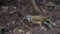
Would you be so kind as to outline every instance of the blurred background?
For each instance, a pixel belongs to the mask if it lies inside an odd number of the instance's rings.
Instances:
[[[59,34],[60,34],[60,0],[0,0],[0,34],[56,34],[56,33]],[[39,28],[39,26],[35,25],[30,24],[32,25],[30,26],[28,26],[30,23],[28,25],[24,24],[26,23],[22,21],[22,18],[27,15],[41,15],[47,17],[53,21],[55,24],[56,22],[56,26],[54,27],[57,32],[53,33],[55,32],[53,32],[50,30],[49,30],[43,26],[41,27],[43,28]],[[49,8],[51,6],[54,8]]]

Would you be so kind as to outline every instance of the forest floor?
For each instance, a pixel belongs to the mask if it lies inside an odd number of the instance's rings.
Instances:
[[[30,24],[32,25],[30,26],[26,25],[25,22],[22,21],[22,18],[27,15],[35,15],[39,13],[36,12],[38,11],[35,11],[32,7],[31,1],[27,0],[23,0],[15,4],[13,3],[8,6],[2,6],[1,10],[0,11],[0,29],[5,28],[10,31],[8,32],[11,34],[56,34],[56,33],[59,34],[60,34],[60,7],[56,7],[58,8],[53,11],[48,11],[44,13],[43,11],[39,11],[43,14],[39,14],[40,15],[46,16],[46,17],[51,13],[50,19],[54,22],[57,23],[55,24],[59,26],[55,26],[55,28],[56,32],[54,33],[52,32],[54,31],[49,30],[43,26],[41,27],[43,28],[39,28],[39,26],[35,25]],[[38,3],[38,8],[40,6]]]

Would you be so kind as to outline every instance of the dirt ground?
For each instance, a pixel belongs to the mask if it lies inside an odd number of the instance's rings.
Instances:
[[[3,5],[5,4],[5,6],[2,6],[1,10],[0,8],[0,30],[4,28],[5,29],[9,32],[5,34],[60,34],[60,6],[58,6],[55,10],[51,11],[46,10],[46,12],[45,12],[42,10],[38,12],[39,11],[35,10],[34,6],[32,4],[31,0],[15,0],[13,1],[8,3],[4,2]],[[26,24],[24,23],[26,22],[23,22],[22,18],[25,16],[28,15],[41,15],[47,17],[52,20],[52,21],[56,23],[56,26],[53,28],[56,30],[52,31],[43,26],[40,28],[38,27],[40,26],[34,25],[29,23],[28,25]],[[42,9],[40,7],[42,6],[44,8],[46,3],[47,3],[47,1],[44,5],[44,3],[42,4],[40,4],[38,3],[43,1],[38,1],[40,0],[36,1],[36,3],[39,9]],[[54,31],[55,31],[55,32],[54,33]]]

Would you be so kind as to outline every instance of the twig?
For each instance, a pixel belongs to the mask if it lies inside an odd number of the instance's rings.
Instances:
[[[41,14],[41,11],[46,12],[46,10],[41,6],[40,5],[40,10],[38,7],[35,1],[36,0],[31,0],[32,2],[33,8],[37,11],[39,11],[37,12]],[[45,2],[45,1],[44,0],[44,2]]]

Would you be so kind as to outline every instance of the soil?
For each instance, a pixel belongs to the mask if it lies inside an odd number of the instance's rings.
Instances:
[[[35,10],[35,9],[33,8],[31,0],[13,0],[13,1],[11,0],[10,2],[2,2],[2,6],[0,10],[0,32],[3,29],[7,30],[9,32],[5,34],[60,34],[60,6],[57,7],[56,9],[53,10],[53,11],[48,11],[47,9],[46,12],[44,12],[41,10],[41,11],[39,11],[41,14],[38,13],[38,11]],[[54,23],[56,23],[56,26],[54,27],[55,30],[54,31],[52,31],[43,26],[41,26],[41,28],[39,26],[30,23],[28,25],[22,20],[23,17],[27,15],[41,15],[47,17],[52,20]],[[42,3],[42,1],[40,1],[41,3],[39,4],[39,0],[37,0],[37,2],[36,2],[37,5],[40,10],[40,6],[42,6],[44,9],[45,5],[47,2],[45,4],[41,4]],[[3,34],[4,31],[0,33]],[[7,0],[6,0],[7,1]],[[12,2],[11,1],[12,1]],[[28,23],[28,22],[27,22]]]

